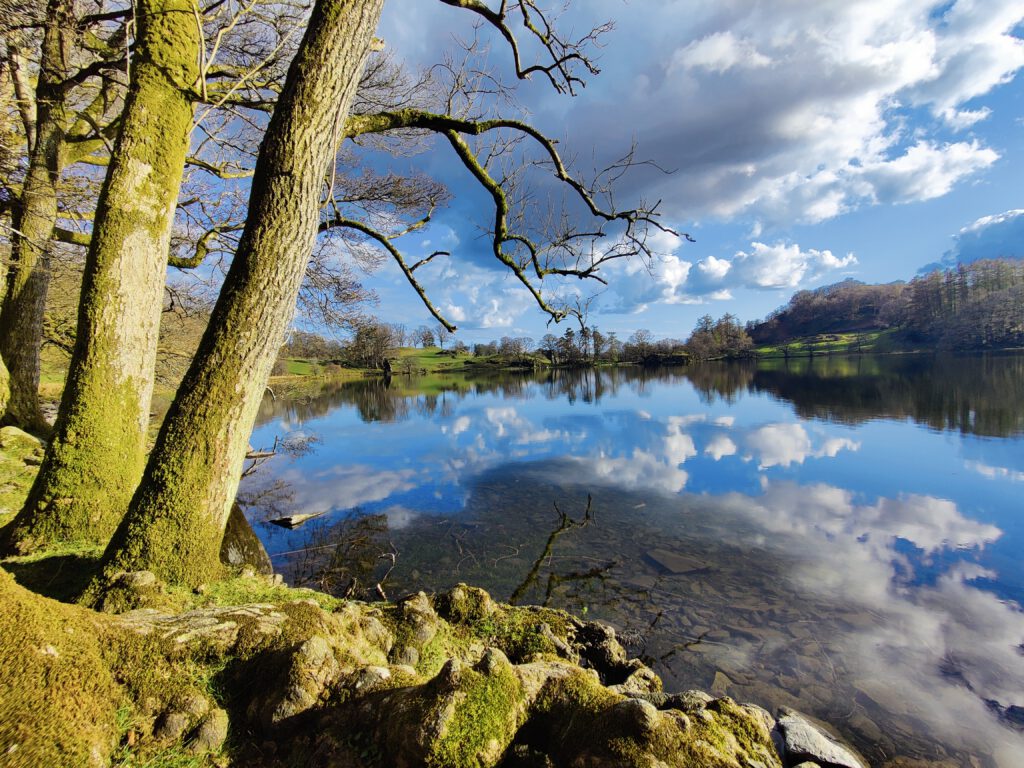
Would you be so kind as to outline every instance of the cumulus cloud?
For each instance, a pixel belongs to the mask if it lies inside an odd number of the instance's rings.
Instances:
[[[687,460],[697,455],[697,449],[691,436],[684,431],[686,427],[705,417],[669,417],[665,424],[662,436],[647,447],[636,447],[626,455],[611,455],[604,450],[598,451],[596,455],[572,457],[567,459],[579,468],[581,475],[585,474],[589,482],[600,483],[612,483],[618,487],[630,489],[650,489],[670,493],[678,493],[685,487],[690,475],[681,467]]]
[[[763,426],[747,434],[744,440],[747,458],[757,458],[759,470],[777,466],[787,467],[793,464],[801,464],[809,458],[835,457],[842,450],[856,451],[860,448],[860,444],[847,438],[828,438],[816,449],[808,432],[800,423],[778,423]]]
[[[636,261],[608,267],[612,287],[603,297],[601,309],[606,312],[639,312],[652,303],[679,304],[728,299],[736,289],[772,290],[797,287],[856,265],[858,259],[852,254],[837,256],[831,250],[805,249],[796,243],[777,242],[772,244],[754,241],[748,250],[737,251],[731,258],[709,256],[694,264],[671,253],[657,256],[651,266]]]
[[[737,67],[754,69],[765,67],[771,64],[771,59],[758,52],[752,41],[737,39],[729,30],[722,32],[717,32],[695,41],[683,48],[676,51],[668,67],[669,75],[679,70],[703,69],[715,73],[721,73]]]
[[[878,159],[863,165],[854,176],[865,182],[872,196],[878,201],[901,203],[932,199],[947,194],[959,180],[993,164],[1000,157],[994,150],[982,147],[977,140],[970,142],[958,142],[941,146],[928,142],[918,142],[900,156],[892,159]]]
[[[857,261],[853,253],[839,258],[829,250],[803,249],[796,243],[777,243],[770,245],[760,242],[753,242],[749,251],[738,251],[731,260],[710,257],[698,263],[697,270],[699,277],[690,288],[696,292],[703,293],[725,287],[764,289],[793,288],[809,280],[816,280],[828,272],[842,269],[855,265]]]
[[[738,451],[736,444],[726,435],[719,434],[713,437],[705,447],[704,453],[710,456],[717,462],[726,456],[735,455]]]
[[[759,498],[731,492],[721,499],[724,506],[757,524],[757,544],[786,554],[796,563],[786,576],[798,593],[817,596],[832,607],[869,611],[875,620],[861,626],[837,632],[831,639],[832,650],[843,659],[849,679],[858,691],[891,712],[910,715],[928,731],[943,734],[944,740],[993,754],[998,765],[1015,765],[1019,760],[1021,738],[999,723],[987,705],[990,700],[1006,706],[1019,703],[1024,686],[1024,659],[1018,649],[1024,630],[1024,615],[1018,606],[976,588],[974,581],[996,575],[965,560],[943,569],[935,581],[914,582],[915,562],[896,543],[908,542],[924,553],[924,559],[941,552],[982,549],[1002,536],[1000,528],[965,517],[953,502],[929,496],[910,495],[860,504],[852,492],[823,484],[804,486],[787,482],[767,485]]]
[[[289,507],[291,513],[320,514],[381,501],[395,494],[407,491],[417,486],[419,479],[415,470],[385,470],[367,465],[355,464],[335,466],[312,473],[303,472],[297,469],[288,469],[277,475],[291,491]]]
[[[982,259],[1002,257],[1024,258],[1024,209],[1014,209],[1005,212],[980,218],[969,225],[962,228],[954,237],[954,246],[944,254],[941,264],[928,265],[925,270],[940,266],[953,266],[958,263],[966,264]]]
[[[600,125],[612,101],[633,123],[607,140],[620,146],[634,130],[645,153],[681,173],[668,177],[648,176],[637,183],[653,197],[663,199],[667,214],[684,217],[752,215],[767,223],[825,220],[866,204],[907,202],[935,198],[994,164],[999,154],[981,140],[949,141],[948,132],[977,128],[991,113],[991,107],[975,101],[1013,78],[1024,64],[1024,43],[1013,34],[1024,15],[1021,4],[1009,0],[940,2],[936,0],[825,0],[813,3],[720,3],[695,13],[690,5],[659,8],[657,22],[619,15],[621,34],[633,40],[631,45],[609,47],[602,63],[613,80],[618,67],[637,66],[626,59],[639,48],[651,51],[642,74],[605,91],[609,104],[578,104],[576,124]],[[670,37],[660,33],[667,27],[677,31]],[[683,40],[666,51],[667,40]],[[610,3],[600,7],[616,16]]]

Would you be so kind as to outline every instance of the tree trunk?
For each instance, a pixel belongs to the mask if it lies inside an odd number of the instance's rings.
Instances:
[[[239,481],[250,433],[269,373],[291,317],[319,223],[319,210],[325,174],[352,101],[384,0],[318,0],[260,149],[250,195],[247,222],[236,254],[196,356],[163,423],[141,484],[104,557],[107,571],[148,569],[170,583],[194,585],[218,576],[221,539]]]
[[[40,372],[39,356],[43,331],[43,321],[50,274],[49,247],[57,216],[57,190],[64,164],[64,138],[68,117],[65,83],[68,76],[70,49],[68,38],[73,19],[71,0],[49,0],[35,98],[37,113],[34,123],[34,143],[30,144],[29,164],[20,200],[12,216],[13,234],[5,297],[0,315],[0,354],[9,372],[9,399],[0,411],[0,423],[13,424],[31,432],[48,432],[49,427],[42,417],[38,399]]]
[[[162,298],[170,236],[194,114],[191,93],[198,77],[200,38],[195,0],[141,0],[137,6],[138,41],[118,140],[97,204],[96,218],[85,267],[75,346],[54,437],[24,508],[5,532],[7,551],[27,552],[56,543],[85,542],[106,543],[124,514],[143,469]]]
[[[10,396],[9,381],[9,373],[3,360],[0,356],[0,411],[5,408]]]

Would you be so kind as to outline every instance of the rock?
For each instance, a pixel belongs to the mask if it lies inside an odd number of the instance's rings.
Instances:
[[[659,721],[659,713],[654,705],[641,699],[631,698],[618,703],[613,709],[615,716],[622,719],[635,733],[646,734],[653,733],[657,728]]]
[[[37,454],[41,454],[44,448],[43,442],[38,438],[14,426],[7,426],[0,429],[0,448],[6,452],[18,455],[23,458]]]
[[[355,690],[364,693],[379,688],[390,680],[392,676],[391,672],[387,667],[369,666],[363,668],[357,675],[354,686]]]
[[[381,620],[375,616],[364,616],[359,620],[359,625],[363,635],[367,642],[380,649],[383,653],[388,654],[394,645],[394,637]]]
[[[403,621],[407,622],[412,628],[412,640],[419,648],[432,640],[437,633],[440,621],[424,591],[419,593],[403,600],[400,604]]]
[[[434,606],[438,614],[449,622],[461,624],[472,623],[491,616],[498,611],[498,606],[485,590],[463,584],[458,584],[446,593],[440,593],[434,597]]]
[[[194,737],[188,745],[189,750],[195,754],[220,751],[228,736],[229,718],[226,711],[216,707],[208,713],[199,726]]]
[[[188,714],[178,711],[171,711],[163,714],[157,722],[154,728],[153,734],[156,739],[163,741],[175,741],[181,738],[190,726],[192,721]]]
[[[729,677],[719,670],[715,672],[714,678],[710,687],[711,692],[720,695],[727,695],[729,687],[733,685],[733,681]]]
[[[631,696],[637,693],[653,693],[661,690],[662,682],[658,675],[644,665],[640,665],[629,675],[623,683],[609,687],[616,692]]]
[[[419,663],[420,655],[416,647],[411,645],[404,646],[395,653],[390,654],[390,658],[393,663],[397,665],[405,665],[414,668]]]
[[[400,614],[401,624],[394,640],[393,645],[387,653],[391,663],[415,666],[419,663],[420,651],[436,636],[442,621],[434,610],[429,599],[423,591],[397,601]]]
[[[595,622],[587,622],[577,631],[576,640],[582,665],[595,668],[606,684],[617,684],[623,682],[634,669],[626,667],[627,657],[625,650],[617,640],[615,631],[612,627]]]
[[[664,570],[674,575],[692,573],[710,568],[710,563],[698,558],[662,549],[655,549],[647,552],[645,557]]]
[[[372,693],[363,699],[354,713],[363,738],[378,749],[380,765],[412,766],[427,765],[462,766],[495,766],[511,744],[522,714],[522,687],[512,666],[504,654],[495,649],[488,649],[478,663],[471,667],[454,657],[448,660],[435,677],[421,685],[388,689]],[[329,724],[319,730],[329,734],[334,730]],[[323,764],[350,764],[346,762],[326,760]]]
[[[681,706],[675,707],[684,710],[693,710],[706,707],[714,698],[705,692],[698,690],[689,690],[675,696]]]
[[[574,662],[578,662],[578,655],[572,647],[561,638],[557,636],[546,622],[542,622],[539,626],[538,631],[541,637],[552,645],[555,649],[560,657]]]
[[[246,518],[241,508],[237,503],[232,503],[220,551],[220,559],[222,563],[239,568],[249,566],[257,573],[269,576],[273,574],[273,566],[265,549]]]
[[[330,644],[323,636],[315,635],[304,642],[291,655],[281,683],[270,686],[270,695],[258,705],[260,719],[266,728],[309,709],[318,703],[328,685],[338,677],[340,669]]]
[[[816,763],[823,768],[868,768],[868,764],[836,736],[828,732],[805,715],[786,707],[781,707],[778,712],[777,727],[783,747],[782,754],[786,765],[792,766],[804,762]]]

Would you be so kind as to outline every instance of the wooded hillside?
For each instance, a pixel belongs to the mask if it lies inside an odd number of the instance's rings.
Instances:
[[[794,338],[830,333],[894,330],[896,337],[909,344],[934,346],[947,349],[981,349],[1024,345],[1024,261],[1013,259],[990,259],[928,273],[905,282],[871,285],[851,279],[832,285],[796,293],[786,305],[773,312],[762,322],[749,323],[747,329],[755,344],[777,344]]]

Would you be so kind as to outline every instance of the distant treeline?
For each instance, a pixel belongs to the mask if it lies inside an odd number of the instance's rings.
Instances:
[[[989,259],[932,272],[905,282],[870,285],[851,279],[832,285],[796,293],[785,306],[773,312],[762,322],[747,323],[747,331],[756,345],[770,345],[819,334],[891,330],[908,343],[960,350],[1007,347],[1024,345],[1024,259]]]

